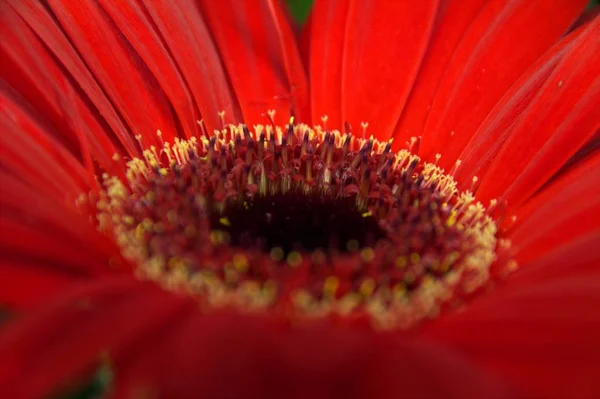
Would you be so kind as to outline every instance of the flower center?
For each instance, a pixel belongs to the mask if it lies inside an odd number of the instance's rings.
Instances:
[[[332,251],[349,252],[352,247],[361,248],[374,245],[378,240],[387,236],[374,217],[368,216],[357,208],[355,199],[351,197],[341,197],[335,198],[325,193],[314,193],[306,194],[299,190],[291,190],[287,192],[263,196],[251,196],[242,201],[233,201],[225,206],[222,212],[214,206],[209,214],[211,229],[224,231],[229,235],[232,246],[250,250],[255,247],[267,252],[279,247],[285,257],[293,251],[302,252],[310,252],[318,249]]]
[[[209,138],[167,143],[159,150],[153,147],[144,151],[144,159],[133,159],[127,163],[127,180],[104,175],[104,188],[97,206],[100,228],[113,234],[125,257],[134,261],[140,278],[155,280],[168,289],[187,292],[207,308],[233,306],[246,310],[282,311],[291,317],[309,317],[333,315],[367,315],[376,325],[386,328],[407,328],[438,314],[441,306],[475,291],[488,280],[490,267],[496,258],[497,226],[484,207],[468,192],[459,192],[452,177],[433,164],[423,162],[407,151],[391,152],[391,144],[291,123],[285,126],[256,126],[252,132],[244,125],[229,125]]]

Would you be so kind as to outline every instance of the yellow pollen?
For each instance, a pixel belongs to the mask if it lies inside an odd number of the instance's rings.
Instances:
[[[246,257],[242,254],[235,254],[233,257],[233,264],[235,269],[239,272],[243,273],[247,271],[248,267],[248,261]]]
[[[285,255],[283,249],[280,247],[275,247],[271,249],[270,254],[271,258],[275,261],[281,261],[284,257]]]
[[[295,267],[299,266],[301,264],[302,260],[302,256],[299,252],[295,251],[293,251],[288,254],[287,258],[287,262],[290,266]]]
[[[129,159],[115,153],[112,159],[126,167],[124,180],[102,173],[103,189],[98,197],[83,195],[76,200],[81,206],[96,206],[98,227],[112,236],[121,249],[122,255],[136,265],[136,277],[156,281],[167,289],[191,293],[204,308],[233,305],[243,310],[287,310],[290,305],[301,316],[322,316],[332,313],[346,315],[356,312],[366,312],[376,325],[385,328],[409,328],[418,322],[435,316],[455,292],[469,293],[478,289],[489,279],[490,268],[497,260],[496,252],[510,250],[510,241],[501,238],[492,215],[499,204],[494,199],[486,209],[475,197],[478,177],[472,177],[470,191],[460,187],[454,177],[462,162],[458,159],[448,173],[438,166],[442,154],[436,154],[432,164],[407,151],[390,152],[392,141],[382,142],[367,134],[369,123],[361,122],[362,136],[327,129],[328,117],[322,116],[323,127],[296,124],[291,116],[288,125],[276,126],[274,109],[267,111],[271,124],[250,127],[225,123],[225,112],[218,113],[223,125],[208,137],[203,121],[196,121],[204,135],[186,140],[174,138],[171,143],[165,142],[161,130],[156,130],[159,145],[143,148],[143,135],[136,135],[142,157]],[[398,210],[409,212],[408,221],[425,219],[435,234],[453,233],[460,238],[459,244],[443,251],[430,249],[419,235],[396,246],[396,241],[352,239],[340,242],[342,248],[289,251],[287,244],[271,247],[256,246],[247,252],[234,231],[241,223],[232,215],[224,216],[227,203],[235,201],[241,210],[251,212],[255,209],[252,195],[267,197],[291,192],[300,195],[356,195],[356,208],[366,224],[374,219],[389,231],[397,227],[385,217]],[[212,220],[199,223],[189,217],[189,207],[183,213],[176,202],[156,215],[154,204],[163,200],[170,184],[175,187],[170,195],[187,199],[201,216],[218,209]],[[422,195],[409,195],[398,175],[426,193],[436,193],[435,202]],[[176,239],[164,246],[155,244],[158,237],[168,236],[174,230]],[[211,197],[196,189],[210,179],[210,189],[219,194]],[[352,175],[335,168],[340,159],[346,160]],[[352,181],[348,191],[335,191],[344,179]],[[418,148],[422,138],[412,137],[407,148]],[[371,194],[380,195],[385,206],[375,206]],[[373,176],[398,173],[374,184]],[[135,214],[131,209],[142,205],[151,212]],[[241,195],[235,190],[237,185],[249,188]],[[191,190],[178,186],[182,181],[193,186]],[[507,272],[518,267],[511,259]],[[359,155],[369,156],[367,164]],[[346,274],[362,274],[348,278]]]
[[[346,243],[346,249],[351,252],[357,251],[359,248],[359,242],[353,238]]]
[[[410,256],[410,260],[412,264],[418,264],[420,260],[420,255],[417,253],[411,253]]]
[[[371,262],[375,257],[375,252],[372,248],[368,247],[361,249],[361,254],[360,254],[363,261],[367,263]]]
[[[331,276],[325,279],[323,290],[324,294],[324,295],[333,296],[336,292],[340,284],[340,282],[338,278],[334,276]]]
[[[362,282],[360,286],[359,291],[364,297],[367,297],[372,295],[376,287],[376,284],[374,280],[370,278],[367,278]]]
[[[400,256],[396,258],[395,263],[396,267],[399,268],[404,268],[408,264],[407,259],[405,256]]]
[[[219,219],[219,221],[222,225],[227,226],[231,226],[231,224],[230,220],[226,217],[223,217]]]

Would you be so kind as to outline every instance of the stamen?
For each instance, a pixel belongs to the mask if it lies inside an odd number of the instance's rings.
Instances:
[[[173,144],[163,141],[160,130],[156,133],[163,148],[142,148],[143,158],[127,161],[126,180],[105,174],[97,207],[99,227],[114,236],[124,256],[136,263],[138,278],[154,280],[169,289],[191,294],[205,307],[235,306],[246,311],[282,311],[290,317],[299,318],[364,313],[380,328],[408,328],[438,314],[450,301],[458,301],[485,286],[498,253],[510,244],[498,239],[497,223],[491,217],[498,203],[492,202],[488,210],[473,197],[479,179],[474,177],[469,191],[459,192],[454,176],[460,164],[459,160],[449,174],[437,165],[441,155],[437,154],[434,163],[422,162],[417,155],[421,138],[411,138],[408,151],[391,152],[392,142],[381,142],[365,135],[368,124],[362,123],[363,139],[354,138],[347,123],[344,133],[326,128],[327,116],[323,117],[323,128],[297,124],[292,117],[284,128],[275,125],[275,110],[267,113],[272,125],[257,125],[251,130],[245,125],[225,125],[224,113],[219,113],[224,128],[208,138],[202,121],[198,121],[203,137],[186,140],[175,139]],[[125,163],[119,156],[115,162]]]

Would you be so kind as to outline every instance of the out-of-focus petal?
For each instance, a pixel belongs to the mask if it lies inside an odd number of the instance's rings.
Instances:
[[[46,303],[50,297],[51,298],[79,280],[82,275],[75,275],[63,272],[65,270],[55,270],[45,267],[41,267],[37,260],[17,259],[13,260],[2,257],[0,260],[0,273],[2,277],[0,280],[0,308],[4,311],[9,311],[11,314],[33,309]]]
[[[526,397],[561,398],[594,398],[600,396],[600,390],[594,379],[600,369],[600,313],[596,312],[600,304],[600,259],[593,249],[598,247],[600,235],[596,235],[573,241],[542,256],[523,266],[523,274],[517,272],[506,281],[506,286],[500,286],[486,298],[479,299],[466,307],[464,311],[450,314],[431,323],[423,329],[422,336],[431,338],[456,350],[481,367],[507,379],[527,393]],[[533,273],[527,273],[528,268],[532,268]]]
[[[271,109],[275,110],[277,123],[286,123],[292,113],[301,120],[308,118],[308,94],[307,80],[291,28],[286,22],[278,3],[274,1],[239,1],[227,0],[223,1],[201,0],[199,4],[216,44],[239,102],[246,124],[268,123],[267,111]]]
[[[280,325],[269,319],[241,317],[231,314],[217,314],[193,318],[176,333],[165,346],[154,352],[148,352],[142,357],[123,367],[126,371],[117,390],[121,399],[145,388],[149,391],[160,387],[161,398],[182,397],[188,392],[201,392],[208,397],[315,398],[330,398],[334,397],[355,398],[441,397],[450,398],[508,397],[507,389],[478,373],[440,348],[371,331],[358,331],[318,322],[314,325],[292,327]]]
[[[500,287],[486,298],[478,299],[461,312],[450,314],[431,323],[423,329],[422,335],[453,348],[477,365],[506,379],[522,389],[525,397],[538,398],[577,398],[588,399],[600,396],[600,388],[596,382],[597,374],[600,369],[600,314],[597,310],[600,305],[600,274],[597,267],[598,261],[596,256],[595,267],[590,263],[590,271],[584,275],[570,276],[532,284],[516,284],[514,289],[510,289],[510,283],[505,287]],[[571,257],[580,255],[581,246],[571,246],[572,253],[563,253],[560,257],[551,256],[540,259],[530,266],[537,267],[543,266],[550,267],[557,262],[566,262]]]
[[[359,0],[353,0],[349,5],[344,41],[342,67],[341,71],[342,89],[341,93],[342,121],[349,122],[355,131],[360,131],[360,123],[365,122],[369,123],[369,132],[381,140],[389,140],[411,90],[429,42],[435,19],[439,0],[406,1],[386,0],[372,2]],[[337,63],[333,62],[325,67],[335,67]],[[337,55],[335,50],[331,56]]]
[[[432,157],[436,153],[444,154],[439,164],[445,168],[451,167],[480,124],[501,97],[527,68],[565,33],[585,7],[586,0],[533,1],[523,0],[512,1],[500,0],[492,0],[486,6],[469,28],[455,52],[438,89],[426,122],[423,138],[422,152],[425,157]]]
[[[564,165],[600,128],[600,115],[597,111],[600,107],[600,18],[589,24],[585,30],[573,43],[567,53],[538,92],[492,163],[479,188],[478,198],[485,200],[496,197],[502,197],[512,206],[518,205],[534,193]]]
[[[9,325],[0,335],[0,391],[13,397],[42,398],[81,384],[85,376],[90,374],[100,361],[113,353],[122,354],[127,351],[150,349],[147,345],[160,343],[159,333],[169,326],[175,326],[178,318],[185,317],[195,310],[193,301],[164,293],[151,283],[140,283],[131,278],[101,279],[95,282],[77,285],[47,306]],[[159,342],[148,342],[152,337]]]
[[[165,292],[154,285],[121,278],[101,280],[74,287],[47,307],[10,324],[0,335],[0,389],[18,396],[38,398],[71,386],[93,371],[93,367],[104,359],[114,366],[115,382],[112,393],[119,399],[147,393],[159,398],[187,397],[191,393],[201,393],[203,397],[320,398],[338,397],[359,398],[435,397],[456,398],[509,398],[506,388],[441,348],[416,340],[366,329],[351,329],[326,320],[293,324],[265,315],[245,316],[226,310],[202,314],[192,299]]]
[[[464,310],[448,314],[424,327],[421,333],[457,350],[479,365],[506,378],[527,392],[527,397],[560,398],[594,398],[600,396],[600,387],[594,381],[600,367],[600,314],[597,310],[600,304],[600,203],[596,194],[600,189],[600,155],[595,155],[565,174],[517,211],[518,219],[508,234],[519,269],[510,275],[486,296],[478,298],[466,306]]]
[[[100,234],[76,205],[76,201],[81,193],[89,191],[93,187],[94,178],[90,171],[85,169],[81,162],[59,142],[51,127],[39,119],[22,101],[7,90],[0,90],[0,104],[3,110],[0,120],[0,146],[2,153],[0,160],[0,278],[0,306],[11,309],[32,305],[42,298],[43,291],[49,293],[70,279],[86,278],[113,272],[109,264],[122,260],[116,245]],[[24,294],[34,290],[30,295]]]

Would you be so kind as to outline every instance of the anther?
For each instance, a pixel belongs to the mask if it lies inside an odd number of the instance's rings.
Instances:
[[[353,138],[348,123],[344,132],[294,124],[293,117],[285,127],[274,126],[274,112],[268,111],[272,126],[229,125],[212,136],[162,143],[162,147],[143,147],[143,157],[127,162],[126,181],[110,175],[103,176],[103,195],[97,206],[100,228],[114,234],[125,256],[137,265],[136,275],[162,283],[165,288],[193,295],[204,305],[232,305],[244,310],[281,311],[292,318],[336,313],[345,316],[354,312],[366,314],[373,323],[384,328],[408,328],[437,314],[447,300],[480,287],[488,279],[490,266],[496,259],[496,249],[509,244],[498,243],[496,225],[491,216],[505,206],[504,201],[486,208],[477,202],[470,191],[460,191],[451,174],[447,174],[436,164],[426,163],[406,150],[393,154],[391,141],[384,143],[366,135],[367,123],[362,124],[364,139]],[[408,148],[418,152],[421,138],[412,138]],[[471,192],[477,189],[478,178],[472,178]],[[125,163],[117,156],[114,162]]]

